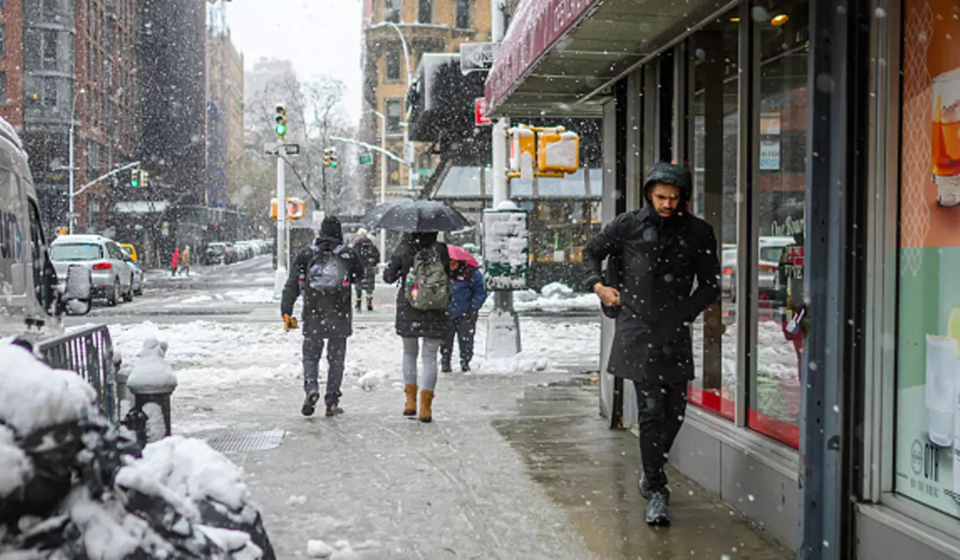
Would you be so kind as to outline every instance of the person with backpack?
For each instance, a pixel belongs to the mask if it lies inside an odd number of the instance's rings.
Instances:
[[[304,300],[302,315],[303,331],[302,360],[305,398],[300,411],[305,416],[311,416],[319,399],[318,383],[319,363],[325,345],[327,350],[328,370],[325,397],[326,417],[343,414],[343,409],[339,407],[340,391],[344,368],[347,338],[352,335],[352,286],[364,276],[362,261],[351,248],[344,245],[340,221],[335,216],[328,216],[322,221],[319,236],[297,254],[282,292],[281,313],[287,331],[298,328],[298,322],[292,315],[294,305],[301,292],[301,281]]]
[[[383,274],[383,280],[388,283],[399,282],[395,327],[397,334],[403,338],[403,355],[402,370],[405,384],[406,402],[403,412],[405,416],[417,416],[417,391],[420,398],[419,421],[432,422],[432,405],[438,373],[437,354],[446,336],[449,324],[450,280],[450,260],[446,245],[437,241],[437,232],[415,232],[399,244]],[[417,362],[419,353],[422,365],[422,375],[418,379]]]
[[[380,252],[373,241],[368,236],[367,229],[361,228],[357,232],[357,236],[352,245],[363,263],[365,272],[363,279],[356,286],[356,295],[357,297],[355,309],[360,312],[362,308],[363,292],[366,291],[367,295],[366,303],[368,312],[373,310],[373,294],[375,287],[377,265],[380,259]]]
[[[470,362],[473,356],[474,340],[479,312],[487,297],[482,273],[474,263],[451,258],[450,264],[453,275],[451,289],[452,294],[449,312],[450,318],[450,326],[441,351],[442,372],[447,373],[452,371],[451,363],[455,336],[459,346],[461,372],[470,372]]]

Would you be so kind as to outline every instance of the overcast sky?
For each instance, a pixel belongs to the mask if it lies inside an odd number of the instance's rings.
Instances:
[[[234,44],[244,55],[245,70],[252,69],[254,63],[262,57],[291,60],[299,80],[304,81],[325,74],[338,78],[346,84],[345,106],[354,121],[358,121],[360,112],[362,0],[233,0],[227,3],[227,22],[231,29]]]

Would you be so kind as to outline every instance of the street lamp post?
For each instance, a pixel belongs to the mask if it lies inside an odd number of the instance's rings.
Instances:
[[[71,236],[74,232],[75,214],[75,163],[74,146],[75,142],[74,138],[75,134],[75,113],[77,98],[86,91],[82,88],[76,91],[73,101],[71,112],[69,135],[68,175],[69,179],[69,192],[68,196],[69,200],[68,215],[68,231]]]
[[[385,115],[371,108],[370,112],[376,115],[380,120],[381,125],[380,130],[380,144],[381,148],[380,159],[381,182],[380,185],[380,204],[385,203],[385,195],[387,179],[386,136],[386,119]],[[380,264],[385,265],[385,230],[381,227],[380,234]]]
[[[404,150],[404,160],[406,160],[408,165],[408,188],[409,192],[413,192],[414,151],[409,139],[409,120],[411,108],[405,97],[404,103],[406,107],[405,116],[405,120],[407,124],[404,128],[403,136]],[[394,22],[385,22],[396,31],[400,38],[406,65],[407,76],[406,87],[408,92],[412,84],[412,71],[407,44],[403,34],[399,27]]]

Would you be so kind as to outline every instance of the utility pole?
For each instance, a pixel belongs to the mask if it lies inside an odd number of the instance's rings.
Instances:
[[[494,295],[494,310],[488,318],[487,326],[488,330],[486,354],[488,358],[509,358],[519,353],[521,349],[521,336],[518,316],[513,307],[513,295],[511,291],[497,291]],[[507,175],[507,137],[509,125],[509,118],[497,118],[493,124],[492,137],[493,210],[507,210],[516,209],[516,205],[509,199]],[[505,33],[505,18],[500,4],[503,0],[491,0],[492,27],[491,40],[495,43],[501,42]],[[512,338],[513,344],[508,343]]]
[[[286,220],[285,212],[286,208],[284,179],[285,175],[284,161],[282,156],[283,144],[286,131],[286,107],[282,104],[276,104],[275,129],[281,145],[278,149],[277,160],[277,184],[276,189],[277,211],[277,264],[274,288],[274,299],[280,299],[287,275]]]

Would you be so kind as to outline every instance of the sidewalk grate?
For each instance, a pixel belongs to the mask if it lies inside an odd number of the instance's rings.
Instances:
[[[261,431],[244,431],[228,429],[212,431],[203,437],[212,448],[220,452],[246,452],[272,449],[278,447],[287,431],[280,429]]]

